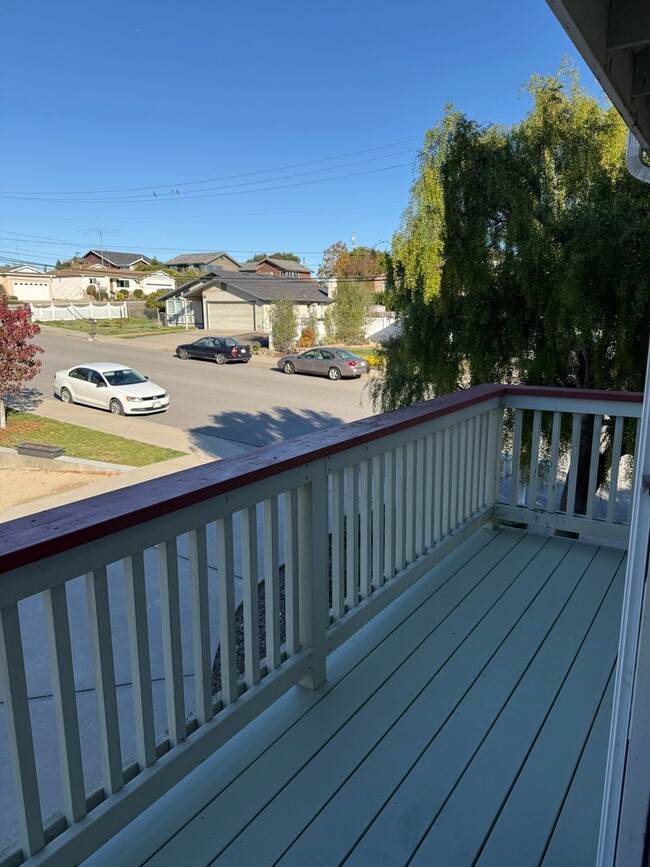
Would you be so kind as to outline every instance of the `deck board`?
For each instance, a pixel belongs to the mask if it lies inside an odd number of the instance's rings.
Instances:
[[[128,846],[128,833],[121,844],[120,865],[272,865],[455,865],[587,865],[594,849],[598,825],[625,561],[624,552],[515,530],[481,530],[331,658],[329,681],[313,695],[301,690],[286,699],[287,727],[273,720],[273,737],[233,774],[216,778],[211,792],[208,768],[200,769],[202,798],[173,816],[173,792],[158,809],[159,844]],[[109,864],[119,850],[106,847],[105,858],[91,858],[93,865]]]

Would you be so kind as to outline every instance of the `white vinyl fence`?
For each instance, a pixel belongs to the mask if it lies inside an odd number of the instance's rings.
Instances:
[[[116,303],[106,302],[100,303],[92,302],[85,304],[59,304],[51,303],[47,305],[29,304],[33,320],[43,322],[100,319],[117,319],[128,318],[128,310],[126,302]]]

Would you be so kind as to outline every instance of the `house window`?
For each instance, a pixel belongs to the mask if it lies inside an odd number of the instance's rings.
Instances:
[[[117,279],[116,282],[117,288],[129,288],[130,284],[130,280],[121,279]]]
[[[100,281],[99,280],[98,278],[97,278],[92,277],[88,278],[90,284],[96,285],[98,286]]]

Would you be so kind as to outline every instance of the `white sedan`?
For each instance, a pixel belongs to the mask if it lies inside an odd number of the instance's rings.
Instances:
[[[56,372],[54,376],[54,393],[66,404],[78,403],[109,410],[116,415],[135,415],[167,411],[171,400],[165,389],[155,384],[134,370],[121,364],[109,362],[93,362]]]

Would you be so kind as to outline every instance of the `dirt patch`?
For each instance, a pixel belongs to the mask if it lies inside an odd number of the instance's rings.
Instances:
[[[65,492],[107,479],[119,473],[109,471],[105,472],[89,472],[70,469],[59,469],[20,467],[0,467],[0,509],[15,506]]]

